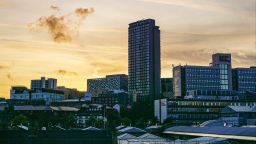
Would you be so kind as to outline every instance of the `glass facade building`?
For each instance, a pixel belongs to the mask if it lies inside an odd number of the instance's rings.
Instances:
[[[129,75],[128,80],[128,92],[133,97],[133,101],[142,100],[147,100],[151,101],[160,97],[160,31],[158,26],[155,26],[155,20],[151,19],[146,19],[129,24],[128,45],[128,71]]]
[[[175,96],[182,96],[189,95],[189,92],[192,90],[221,90],[219,68],[215,67],[203,66],[178,66],[173,69],[173,72],[174,80],[173,87]]]
[[[189,91],[194,90],[215,90],[232,91],[232,73],[231,58],[231,54],[216,53],[218,54],[212,54],[212,63],[208,66],[188,66],[190,65],[182,66],[177,66],[173,68],[173,75],[174,81],[173,85],[174,93],[175,96],[182,96],[189,95]]]
[[[232,90],[232,73],[231,58],[231,54],[230,54],[217,53],[212,55],[212,66],[215,67],[219,68],[220,80],[220,89],[223,90]]]
[[[175,125],[176,124],[189,125],[202,123],[208,120],[212,120],[220,118],[221,114],[221,109],[222,109],[229,105],[234,106],[256,106],[256,101],[242,100],[212,100],[192,99],[162,99],[158,100],[155,100],[155,104],[160,104],[160,108],[159,105],[155,105],[155,115],[158,119],[158,120],[162,122],[166,121],[170,122]],[[161,114],[158,113],[161,112]]]
[[[246,91],[251,91],[256,92],[256,67],[252,67],[250,68],[236,68],[232,70],[233,76],[233,89],[239,91],[245,92]]]
[[[201,89],[206,90],[210,90],[214,89],[215,90],[219,90],[220,88],[220,78],[219,69],[214,67],[193,66],[192,66],[184,66],[186,80],[185,78],[186,93],[187,92],[191,90]]]

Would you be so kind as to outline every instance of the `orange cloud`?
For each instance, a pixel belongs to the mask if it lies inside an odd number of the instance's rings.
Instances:
[[[94,12],[94,9],[92,8],[79,8],[75,10],[75,14],[80,17],[83,18],[84,18],[88,15]]]
[[[82,21],[83,20],[84,20],[86,16],[94,12],[95,11],[91,8],[87,9],[83,8],[77,8],[74,13],[66,14],[68,15],[59,16],[53,15],[55,14],[48,16],[43,16],[38,19],[36,23],[32,24],[29,25],[30,29],[35,30],[43,28],[43,29],[47,29],[50,35],[54,41],[59,43],[64,42],[69,42],[71,41],[78,36],[78,29]],[[59,11],[60,10],[59,8],[55,6],[51,6],[51,9]],[[78,19],[76,18],[77,16],[78,18]],[[73,16],[75,15],[76,17]]]

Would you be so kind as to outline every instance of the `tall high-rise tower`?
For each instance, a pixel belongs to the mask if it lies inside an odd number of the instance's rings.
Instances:
[[[160,70],[161,66],[160,61],[160,31],[158,26],[155,26],[155,20],[151,19],[147,19],[128,24],[129,25],[128,48],[128,74],[129,72],[128,81],[128,90],[129,94],[133,96],[133,101],[152,101],[156,99],[160,98]]]

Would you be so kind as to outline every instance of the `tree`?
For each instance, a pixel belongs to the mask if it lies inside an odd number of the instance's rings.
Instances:
[[[90,126],[96,127],[95,126],[97,121],[96,117],[93,116],[89,118],[88,121],[87,125]]]
[[[115,129],[115,128],[120,122],[120,116],[118,112],[116,110],[112,109],[107,109],[106,112],[106,116],[108,123],[109,128],[111,129]]]
[[[137,102],[133,104],[130,114],[130,117],[134,123],[135,122],[138,121],[138,118],[142,118],[146,120],[154,119],[154,109],[153,104],[149,103],[151,102],[141,101],[143,102]]]
[[[11,120],[13,125],[22,125],[20,124],[25,125],[29,123],[29,122],[28,118],[22,114],[20,114],[16,116]]]
[[[63,119],[62,123],[65,128],[69,128],[73,126],[74,126],[75,122],[75,119],[73,114],[68,114],[70,115],[65,116]]]
[[[121,123],[126,126],[129,126],[131,123],[132,122],[130,118],[126,117],[121,119]]]

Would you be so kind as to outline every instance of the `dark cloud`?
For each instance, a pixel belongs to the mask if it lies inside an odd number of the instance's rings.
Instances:
[[[64,70],[61,69],[54,72],[61,75],[72,75],[77,76],[78,74],[78,73]]]

